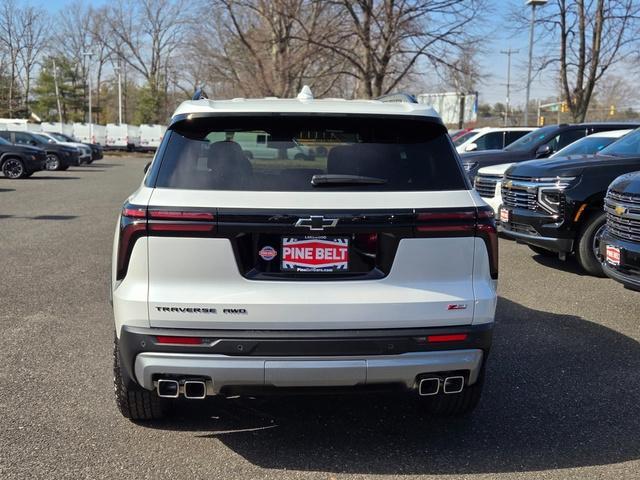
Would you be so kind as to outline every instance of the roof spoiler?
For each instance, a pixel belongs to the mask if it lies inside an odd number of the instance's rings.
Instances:
[[[386,94],[376,98],[376,100],[387,103],[412,103],[417,104],[418,102],[415,96],[411,94],[405,93],[389,93],[391,94]]]

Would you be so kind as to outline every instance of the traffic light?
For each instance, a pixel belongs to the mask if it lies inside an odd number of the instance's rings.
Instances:
[[[568,112],[568,105],[566,101],[564,101],[561,103],[560,110],[563,114],[564,113]]]
[[[611,104],[609,112],[609,116],[614,116],[616,112],[616,106]]]

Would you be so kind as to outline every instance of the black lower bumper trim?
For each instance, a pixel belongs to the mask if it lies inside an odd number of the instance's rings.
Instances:
[[[133,380],[133,365],[138,354],[145,352],[208,354],[249,357],[254,356],[266,357],[301,356],[346,356],[369,355],[394,355],[412,352],[475,349],[481,349],[487,356],[491,347],[493,323],[474,325],[430,328],[355,330],[276,331],[232,330],[199,330],[123,327],[120,334],[119,342],[122,364]],[[193,345],[158,344],[157,336],[182,337],[194,337],[203,339],[203,344]],[[425,340],[431,335],[467,334],[464,340],[432,343]]]

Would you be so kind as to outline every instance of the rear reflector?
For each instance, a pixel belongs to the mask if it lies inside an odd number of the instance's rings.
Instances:
[[[452,342],[465,341],[468,335],[465,332],[460,334],[451,334],[431,335],[426,338],[429,343],[433,343]]]
[[[156,340],[158,344],[167,344],[190,345],[197,345],[202,344],[202,339],[197,337],[192,337],[170,336],[157,336]]]

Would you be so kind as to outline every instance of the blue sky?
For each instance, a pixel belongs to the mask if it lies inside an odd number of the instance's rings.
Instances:
[[[506,85],[507,61],[506,56],[498,53],[509,48],[519,49],[519,53],[512,56],[512,81],[511,100],[512,104],[523,104],[525,96],[526,65],[528,50],[528,30],[524,29],[515,34],[504,27],[504,22],[499,22],[494,32],[490,32],[482,46],[485,51],[479,58],[483,72],[487,77],[479,89],[481,102],[493,104],[497,102],[504,102],[506,97]],[[551,72],[547,72],[532,83],[531,98],[543,98],[552,96],[556,94],[555,80]],[[491,19],[499,19],[507,14],[511,8],[521,8],[528,11],[524,0],[489,0],[493,12],[487,13],[487,21]],[[39,5],[53,12],[58,12],[71,3],[71,0],[29,0],[30,5]],[[107,0],[84,0],[87,5],[103,5]],[[538,52],[544,45],[536,45]]]

